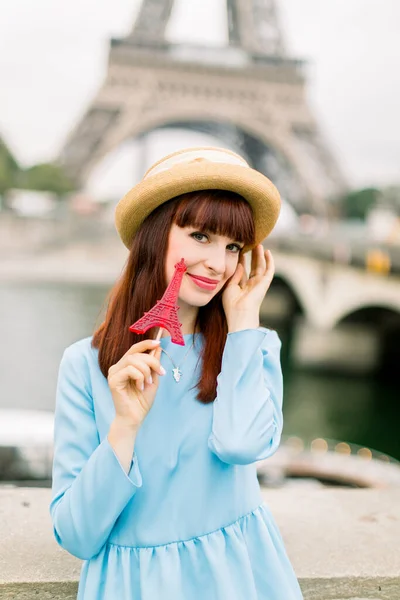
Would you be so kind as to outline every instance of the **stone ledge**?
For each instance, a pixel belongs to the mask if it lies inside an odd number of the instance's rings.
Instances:
[[[305,579],[299,578],[300,584],[305,600],[399,600],[400,596],[400,578],[350,578],[314,579]]]
[[[378,578],[374,579],[361,579],[355,580],[351,578],[326,580],[320,579],[300,579],[300,583],[305,600],[399,600],[399,579]],[[0,584],[0,597],[4,600],[76,600],[78,586],[78,582],[59,582]],[[355,593],[359,594],[356,598]]]
[[[399,600],[400,596],[400,489],[372,490],[329,488],[315,489],[300,485],[281,489],[263,489],[263,496],[275,518],[283,536],[288,553],[300,582],[306,600]],[[51,497],[50,489],[0,487],[0,598],[22,600],[30,598],[69,600],[75,599],[82,562],[59,547],[54,538],[48,507]]]

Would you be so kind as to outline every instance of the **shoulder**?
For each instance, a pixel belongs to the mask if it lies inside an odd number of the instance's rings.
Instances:
[[[64,351],[59,365],[57,387],[56,407],[59,414],[69,414],[70,409],[84,410],[93,413],[93,401],[91,367],[93,349],[91,347],[91,337],[87,337],[76,341],[66,347]]]
[[[74,358],[78,360],[83,358],[89,360],[95,356],[98,352],[96,348],[92,348],[92,335],[78,340],[66,347],[63,353],[63,358],[66,357],[69,359],[74,359]]]
[[[88,376],[93,364],[97,364],[98,349],[92,347],[92,335],[78,340],[66,347],[61,358],[60,368],[68,368]]]

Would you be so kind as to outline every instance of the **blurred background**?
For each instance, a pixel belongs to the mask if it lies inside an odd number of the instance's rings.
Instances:
[[[283,343],[285,441],[299,452],[336,453],[389,463],[400,459],[398,427],[400,312],[400,71],[398,67],[400,4],[395,0],[274,0],[102,0],[73,0],[61,6],[48,0],[3,0],[0,36],[0,396],[0,479],[48,479],[57,370],[64,347],[90,334],[101,321],[107,294],[122,270],[127,254],[114,229],[113,212],[117,202],[157,158],[186,146],[217,145],[237,151],[275,182],[282,194],[283,208],[276,228],[265,244],[275,256],[276,276],[262,306],[262,325],[277,329]],[[23,468],[17,447],[25,448]],[[336,483],[345,470],[341,462]]]

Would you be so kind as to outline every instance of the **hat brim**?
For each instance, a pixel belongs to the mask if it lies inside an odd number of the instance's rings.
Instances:
[[[175,197],[185,193],[210,189],[218,189],[234,192],[242,196],[252,206],[255,223],[255,244],[244,248],[245,253],[264,240],[272,230],[276,223],[280,212],[281,202],[279,192],[273,183],[265,176],[259,172],[249,167],[200,160],[184,164],[179,164],[144,179],[131,189],[117,204],[115,212],[115,224],[120,237],[126,247],[130,248],[135,234],[145,219],[152,211],[163,203]]]

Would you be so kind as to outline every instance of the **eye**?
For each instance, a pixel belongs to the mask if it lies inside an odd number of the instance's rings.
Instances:
[[[190,237],[193,237],[193,239],[197,239],[197,241],[201,241],[195,236],[206,237],[208,240],[208,236],[205,234],[201,232],[194,232],[190,234]],[[236,252],[235,250],[234,253],[239,253],[243,247],[238,244],[234,243],[235,244],[230,244],[226,247],[231,247],[236,248]]]
[[[236,248],[237,250],[236,254],[237,252],[238,254],[241,250],[243,246],[239,246],[238,244],[230,244],[230,246],[232,246]]]
[[[190,234],[190,237],[194,237],[192,238],[196,239],[195,236],[206,237],[207,237],[206,234],[204,234],[200,232],[194,232]]]

